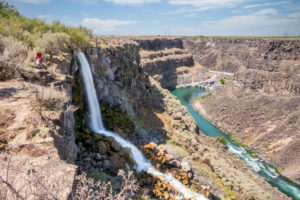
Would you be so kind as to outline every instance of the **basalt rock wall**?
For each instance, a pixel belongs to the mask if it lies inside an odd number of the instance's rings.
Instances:
[[[171,39],[167,39],[164,38],[160,39],[154,39],[136,40],[139,44],[141,49],[140,53],[141,57],[141,66],[144,70],[147,73],[160,83],[163,88],[174,88],[178,85],[183,84],[187,84],[204,80],[208,77],[207,70],[203,68],[198,64],[194,62],[193,56],[184,48],[184,43],[181,38]]]
[[[272,72],[299,72],[300,48],[300,40],[276,39],[242,38],[184,38],[184,48],[193,55],[194,60],[206,67],[215,70],[231,72],[236,72],[240,67],[262,70]]]

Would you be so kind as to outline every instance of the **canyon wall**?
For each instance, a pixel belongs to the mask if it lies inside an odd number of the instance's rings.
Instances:
[[[183,84],[187,84],[204,80],[210,77],[208,73],[207,74],[207,69],[204,68],[197,63],[195,63],[192,54],[187,51],[184,47],[183,39],[177,38],[179,39],[152,39],[136,40],[141,48],[140,52],[141,58],[141,66],[144,70],[147,73],[160,83],[163,88],[174,88],[178,85]]]
[[[273,187],[240,160],[236,158],[224,149],[225,147],[214,139],[206,136],[199,130],[196,123],[187,110],[168,90],[163,89],[159,83],[150,76],[144,73],[144,69],[140,65],[140,54],[139,44],[132,42],[112,48],[101,49],[99,52],[91,50],[86,52],[92,66],[99,101],[107,103],[112,107],[118,106],[128,115],[135,125],[135,131],[131,135],[126,134],[116,127],[113,130],[124,137],[130,140],[138,146],[146,144],[153,141],[158,144],[160,149],[171,155],[177,160],[188,163],[194,174],[193,183],[193,187],[197,184],[207,187],[213,196],[222,197],[226,196],[232,199],[288,199],[286,196]]]
[[[221,71],[235,72],[242,67],[250,69],[255,69],[272,72],[299,72],[299,40],[280,39],[238,38],[205,38],[201,39],[197,38],[184,38],[184,47],[188,52],[192,54],[195,61],[210,69]]]
[[[264,158],[275,165],[280,166],[282,174],[300,183],[300,156],[300,126],[300,106],[300,40],[276,39],[245,39],[207,38],[201,39],[189,38],[184,40],[184,45],[193,55],[195,60],[206,67],[210,69],[222,71],[234,72],[233,82],[227,85],[225,89],[216,92],[211,96],[201,102],[202,105],[206,112],[206,117],[227,132],[239,138],[244,143],[248,145],[256,151]]]

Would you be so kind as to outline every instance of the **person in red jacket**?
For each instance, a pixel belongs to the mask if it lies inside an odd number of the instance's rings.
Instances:
[[[37,68],[40,69],[45,69],[46,71],[47,68],[44,64],[43,57],[42,59],[42,55],[39,51],[36,56],[35,61],[37,65]]]

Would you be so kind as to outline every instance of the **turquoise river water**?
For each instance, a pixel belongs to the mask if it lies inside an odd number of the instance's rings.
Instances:
[[[292,183],[278,173],[271,167],[265,162],[258,158],[253,157],[245,148],[233,141],[225,134],[218,129],[212,124],[195,111],[192,106],[192,99],[196,98],[207,91],[204,89],[193,87],[188,87],[190,88],[177,89],[170,92],[177,97],[177,99],[181,101],[181,104],[185,106],[188,110],[197,123],[201,131],[208,136],[213,137],[224,137],[227,143],[226,144],[228,151],[235,155],[245,162],[248,165],[256,172],[263,177],[273,186],[278,188],[282,192],[296,200],[300,200],[300,187],[297,185]]]

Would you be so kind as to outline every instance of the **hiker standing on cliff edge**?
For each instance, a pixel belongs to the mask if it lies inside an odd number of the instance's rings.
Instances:
[[[37,65],[38,70],[39,69],[43,69],[47,70],[47,68],[44,64],[43,58],[42,57],[42,53],[38,52],[36,56],[35,61]]]

